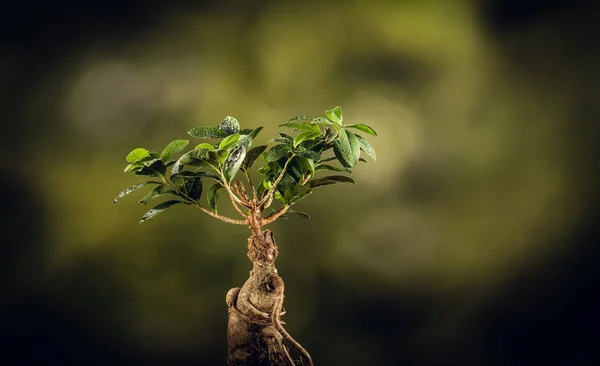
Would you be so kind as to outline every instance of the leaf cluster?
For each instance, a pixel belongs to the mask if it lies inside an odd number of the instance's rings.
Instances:
[[[294,211],[289,208],[311,194],[316,188],[344,182],[355,183],[349,175],[359,161],[365,161],[361,156],[361,151],[376,161],[375,149],[357,132],[378,136],[372,128],[363,124],[344,124],[341,107],[336,107],[325,112],[326,117],[298,116],[279,126],[286,130],[268,142],[273,145],[261,145],[252,147],[254,140],[263,128],[240,129],[240,124],[234,117],[228,116],[216,126],[202,126],[191,129],[187,134],[202,141],[189,151],[184,152],[190,140],[175,140],[168,144],[160,154],[143,148],[134,149],[125,159],[129,164],[124,170],[151,179],[134,185],[120,193],[115,201],[143,187],[152,186],[152,190],[137,203],[147,204],[156,198],[166,196],[171,198],[149,210],[142,218],[140,223],[179,203],[197,206],[207,213],[224,221],[239,224],[250,224],[252,215],[259,215],[259,225],[267,224],[288,213],[295,213],[303,217],[309,217],[305,213]],[[239,221],[219,215],[217,210],[220,193],[224,187],[232,203],[245,220]],[[263,177],[256,186],[251,179],[252,168],[260,160],[263,165],[255,171]],[[281,203],[279,210],[273,210],[270,216],[262,218],[263,211],[271,205],[275,199]],[[208,185],[206,199],[209,209],[203,207],[201,201],[204,185]],[[320,172],[346,173],[317,177]],[[235,179],[242,174],[246,179],[245,183]]]

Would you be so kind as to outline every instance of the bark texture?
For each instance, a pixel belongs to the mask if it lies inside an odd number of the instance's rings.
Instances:
[[[267,230],[263,232],[256,231],[248,240],[248,256],[254,265],[247,280],[241,288],[234,288],[229,291],[226,297],[228,308],[228,329],[227,333],[228,349],[228,366],[253,365],[276,366],[313,365],[310,356],[285,330],[280,319],[284,295],[284,282],[278,274],[274,263],[278,253],[278,249],[271,231]],[[294,361],[288,351],[286,344],[293,346],[302,354],[301,360]]]

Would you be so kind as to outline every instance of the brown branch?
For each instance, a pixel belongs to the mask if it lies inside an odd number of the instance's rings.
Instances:
[[[257,192],[254,186],[251,178],[249,173],[247,169],[243,169],[246,179],[252,190],[253,195],[253,199],[255,200],[259,197],[257,197]]]
[[[223,184],[227,191],[230,197],[232,204],[238,213],[243,217],[247,217],[248,215],[241,210],[238,206],[237,203],[247,208],[251,208],[251,206],[247,204],[246,204],[239,198],[234,194],[226,179],[222,170],[220,172]]]
[[[283,206],[277,211],[271,215],[265,218],[261,219],[260,223],[262,227],[263,226],[269,224],[273,222],[281,216],[286,213],[290,207],[291,206],[287,204]]]
[[[211,216],[220,220],[231,224],[240,225],[246,225],[248,224],[248,220],[239,220],[231,219],[231,218],[220,215],[201,206],[197,204],[194,204],[194,207],[196,207],[200,209]]]
[[[313,366],[313,362],[311,357],[309,353],[285,330],[281,324],[280,318],[281,314],[280,312],[282,308],[284,296],[284,288],[285,288],[283,280],[278,276],[273,277],[273,284],[278,295],[278,297],[273,307],[272,316],[272,320],[277,330],[295,347],[299,350],[306,359],[309,366]],[[291,358],[288,352],[283,348],[285,354],[290,360]],[[291,364],[294,364],[293,360]]]

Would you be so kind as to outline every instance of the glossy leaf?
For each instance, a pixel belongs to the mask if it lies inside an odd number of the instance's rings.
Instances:
[[[312,121],[313,119],[313,117],[305,116],[298,116],[291,118],[288,122],[288,123],[300,120],[307,120]]]
[[[202,181],[200,177],[195,177],[186,184],[186,191],[189,198],[195,201],[196,201],[201,197],[203,185],[202,186]]]
[[[334,108],[335,109],[325,111],[326,116],[332,121],[339,125],[342,125],[343,120],[341,108],[338,106]]]
[[[252,166],[252,165],[257,159],[265,150],[268,147],[265,145],[261,145],[253,148],[248,151],[242,165],[242,169],[247,169]]]
[[[291,214],[295,214],[305,219],[310,219],[310,217],[307,213],[293,210],[292,209],[288,209],[287,213]]]
[[[334,142],[334,153],[337,158],[343,166],[347,168],[351,168],[357,163],[360,156],[360,149],[357,138],[351,133],[348,133],[345,129],[341,129],[338,136]]]
[[[269,165],[265,165],[257,170],[258,173],[264,175],[268,175],[270,173],[270,169]]]
[[[117,203],[120,199],[129,194],[135,191],[140,188],[145,186],[149,184],[161,184],[160,182],[152,181],[148,181],[144,182],[135,184],[121,192],[114,200],[114,203]]]
[[[212,151],[213,150],[215,150],[215,148],[212,144],[204,143],[199,143],[195,148],[196,150],[200,149],[204,149]]]
[[[306,131],[308,132],[303,132],[297,135],[294,141],[294,147],[298,146],[301,143],[307,140],[311,140],[321,135],[321,131]]]
[[[219,124],[218,129],[225,132],[229,135],[238,133],[240,129],[240,127],[239,123],[236,118],[235,118],[231,116],[226,116]]]
[[[321,117],[315,117],[317,118],[313,118],[311,123],[316,124],[329,125],[333,125],[339,128],[340,124],[337,123],[329,120],[329,119]]]
[[[281,180],[278,184],[276,188],[276,189],[279,193],[283,194],[289,189],[294,186],[298,183],[291,175],[286,172]]]
[[[263,127],[261,126],[256,128],[252,130],[251,131],[251,132],[246,135],[252,139],[253,139],[262,131]]]
[[[220,143],[218,149],[221,150],[226,150],[233,146],[237,143],[240,138],[240,135],[236,133],[229,136],[223,139]]]
[[[315,161],[315,162],[320,161],[321,157],[320,154],[317,153],[313,151],[308,150],[304,150],[302,151],[298,151],[294,153],[297,155]]]
[[[165,210],[179,203],[183,203],[182,201],[174,200],[170,200],[159,204],[150,210],[145,214],[143,216],[140,221],[140,223],[142,223],[151,218],[161,213]]]
[[[230,134],[225,131],[218,129],[220,128],[209,126],[200,126],[202,127],[197,127],[188,131],[188,134],[193,137],[200,139],[217,138],[224,138]]]
[[[315,170],[315,164],[313,159],[298,156],[293,159],[297,159],[302,170],[303,174],[309,173],[314,174]]]
[[[315,188],[328,185],[340,183],[350,183],[354,184],[356,182],[351,177],[345,176],[335,175],[337,176],[331,176],[310,180],[308,183],[309,187],[314,188]]]
[[[144,167],[145,165],[141,163],[130,163],[124,170],[124,172],[128,172],[138,170]]]
[[[195,171],[197,172],[185,171],[181,171],[183,172],[172,174],[170,177],[171,182],[175,182],[181,179],[181,180],[188,181],[197,178],[210,178],[216,181],[220,181],[221,179],[219,175],[213,172]]]
[[[223,164],[228,158],[230,154],[231,153],[227,150],[217,150],[216,153],[217,158],[216,160],[220,163],[218,164]],[[209,155],[210,156],[211,156],[210,152]]]
[[[209,206],[216,212],[217,212],[217,207],[220,189],[223,188],[223,185],[219,183],[216,184],[210,187],[207,193],[207,198]]]
[[[151,162],[146,162],[150,165],[142,167],[142,169],[135,171],[135,175],[141,175],[155,177],[164,177],[166,170],[166,166],[160,159],[156,159]]]
[[[286,191],[284,195],[284,201],[288,204],[292,205],[312,193],[312,189],[306,186],[295,185]]]
[[[358,140],[360,148],[363,151],[372,159],[376,162],[377,158],[375,150],[368,141],[361,136],[356,134],[355,135]]]
[[[150,152],[147,150],[143,148],[136,148],[127,155],[126,160],[126,161],[130,163],[134,163],[139,161],[145,158],[151,157]]]
[[[293,137],[290,136],[284,133],[279,133],[280,137],[279,137],[269,140],[269,142],[278,142],[290,145],[293,145],[293,141],[294,141]]]
[[[149,203],[152,199],[163,195],[176,193],[175,192],[175,190],[171,187],[167,185],[162,184],[150,192],[140,200],[139,199],[138,204],[145,204]]]
[[[285,127],[290,128],[297,131],[304,132],[320,132],[320,130],[318,126],[314,124],[306,123],[307,124],[291,123],[290,122],[283,124],[279,125],[279,127]]]
[[[174,155],[180,152],[188,145],[189,141],[190,140],[175,140],[168,144],[163,151],[160,156],[160,159],[164,162],[168,160]]]
[[[317,171],[324,170],[335,171],[344,172],[348,170],[341,168],[326,164],[322,164],[317,166],[316,166],[315,170]]]
[[[265,161],[269,162],[273,162],[278,160],[285,156],[291,151],[291,147],[289,145],[285,144],[274,145],[266,154],[265,157]]]
[[[246,155],[246,150],[244,146],[239,146],[232,150],[225,163],[224,169],[225,179],[229,182],[233,179],[239,170],[243,162]]]
[[[346,128],[352,128],[357,129],[374,136],[377,136],[377,133],[370,127],[366,125],[362,124],[352,124],[344,126]]]

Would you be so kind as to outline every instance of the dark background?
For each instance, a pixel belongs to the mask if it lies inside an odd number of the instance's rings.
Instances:
[[[319,115],[340,104],[347,119],[372,125],[381,136],[371,139],[380,159],[356,169],[357,185],[325,189],[301,204],[313,220],[290,219],[272,225],[280,247],[279,270],[286,281],[287,328],[311,353],[317,365],[595,365],[599,363],[600,279],[597,172],[600,64],[600,11],[593,1],[362,1],[347,2],[237,1],[176,2],[148,1],[57,1],[50,4],[22,1],[4,5],[0,15],[0,66],[2,245],[0,256],[0,365],[217,365],[225,363],[226,291],[244,282],[249,266],[244,249],[248,231],[227,226],[188,208],[178,208],[142,225],[135,224],[146,209],[130,201],[114,206],[111,199],[136,179],[122,173],[125,154],[138,145],[158,150],[196,125],[216,124],[224,115],[235,115],[245,127],[264,125],[263,139],[276,132],[276,125],[297,114]]]

